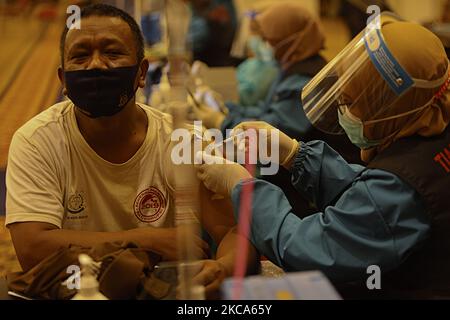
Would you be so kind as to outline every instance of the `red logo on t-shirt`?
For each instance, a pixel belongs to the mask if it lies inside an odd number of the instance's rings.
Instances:
[[[150,187],[142,191],[136,198],[134,204],[134,212],[136,216],[139,220],[143,222],[150,223],[158,220],[162,216],[166,209],[167,204],[164,195],[160,190],[155,187]]]

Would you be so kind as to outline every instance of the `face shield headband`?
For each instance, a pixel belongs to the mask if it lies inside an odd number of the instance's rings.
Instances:
[[[373,123],[399,117],[419,111],[432,104],[439,95],[435,95],[429,102],[403,114],[394,115],[388,111],[393,104],[413,87],[430,89],[439,88],[442,95],[448,87],[450,69],[440,78],[432,81],[413,78],[396,59],[385,42],[380,27],[375,21],[383,21],[383,25],[390,22],[399,21],[394,17],[383,13],[380,19],[375,19],[355,38],[303,88],[301,96],[302,104],[306,115],[311,123],[321,131],[331,134],[343,134],[344,132],[339,124],[338,116],[339,108],[343,106],[350,112],[357,107],[364,107],[370,97],[372,103],[380,108],[364,123]],[[373,69],[378,75],[371,77],[365,73],[365,66],[372,65]],[[358,115],[365,110],[359,110],[354,115]]]

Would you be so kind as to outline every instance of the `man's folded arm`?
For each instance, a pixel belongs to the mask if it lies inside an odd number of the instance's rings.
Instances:
[[[36,222],[21,222],[19,223],[13,223],[8,226],[10,231],[18,259],[25,272],[59,249],[71,245],[75,245],[87,247],[91,247],[104,242],[125,241],[133,242],[142,247],[147,248],[161,255],[164,260],[177,260],[176,239],[176,230],[173,228],[158,228],[148,227],[115,232],[100,232],[80,231],[61,229],[54,225],[48,223]],[[199,238],[194,238],[198,245],[197,249],[201,255],[205,256],[206,244]]]

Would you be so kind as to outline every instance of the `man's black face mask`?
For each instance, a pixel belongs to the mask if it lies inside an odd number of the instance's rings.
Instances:
[[[134,96],[137,88],[134,88],[134,84],[139,65],[134,66],[113,68],[109,69],[100,69],[69,71],[64,71],[65,83],[68,96],[77,107],[85,111],[89,117],[93,118],[113,116],[122,110],[126,105]]]

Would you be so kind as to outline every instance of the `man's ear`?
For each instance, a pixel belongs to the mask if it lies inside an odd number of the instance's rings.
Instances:
[[[139,72],[138,85],[140,88],[144,88],[145,86],[146,78],[149,67],[149,62],[147,58],[144,58],[141,63],[140,65]]]
[[[61,85],[63,89],[63,92],[61,92],[65,95],[67,95],[67,90],[65,86],[64,72],[62,66],[59,66],[58,69],[57,74],[58,72],[58,77],[60,81]]]

